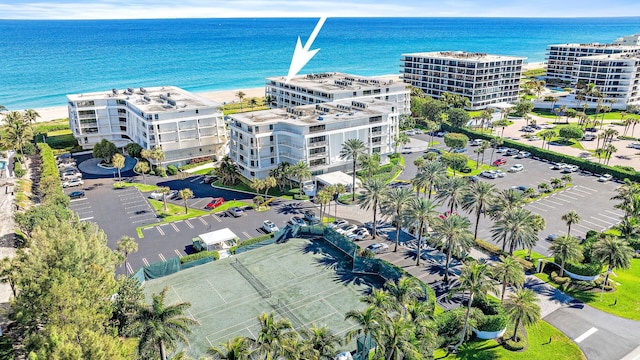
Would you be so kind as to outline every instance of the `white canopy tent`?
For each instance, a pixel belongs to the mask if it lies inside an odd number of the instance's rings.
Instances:
[[[197,239],[199,243],[203,250],[210,251],[221,249],[225,249],[231,246],[236,239],[239,237],[228,228],[218,230],[199,235]]]
[[[342,184],[350,191],[352,184],[352,180],[353,182],[352,176],[340,171],[336,171],[330,173],[318,175],[315,178],[318,183],[324,186],[336,185],[337,184]],[[360,180],[356,178],[356,189],[362,186],[362,184]]]

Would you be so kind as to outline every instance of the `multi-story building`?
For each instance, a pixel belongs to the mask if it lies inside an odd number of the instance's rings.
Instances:
[[[640,54],[628,53],[616,53],[618,54],[599,55],[584,57],[580,58],[576,69],[575,80],[587,84],[594,84],[601,94],[598,98],[587,95],[585,100],[591,102],[596,102],[601,98],[605,103],[604,105],[618,104],[618,106],[623,108],[627,105],[636,105],[640,104]]]
[[[637,34],[620,37],[613,42],[613,44],[623,45],[632,46],[640,46],[640,33]]]
[[[549,45],[546,53],[547,67],[547,72],[546,77],[563,80],[573,84],[577,83],[576,75],[581,58],[588,56],[599,55],[606,55],[622,53],[638,53],[640,50],[640,46],[634,45],[626,45],[632,42],[631,39],[622,38],[618,39],[619,43],[609,44],[590,43],[586,44],[563,44]]]
[[[410,93],[400,77],[392,75],[388,76],[365,77],[340,73],[321,73],[295,76],[286,84],[286,77],[272,77],[266,79],[265,94],[270,100],[270,108],[284,108],[302,105],[323,103],[341,100],[356,100],[363,101],[367,99],[375,99],[387,101],[396,104],[397,111],[402,114],[410,114]]]
[[[469,99],[471,103],[471,109],[482,109],[496,103],[508,103],[517,100],[524,57],[508,56],[452,51],[431,52],[403,54],[401,59],[402,75],[404,81],[415,87],[422,89],[427,95],[438,99],[444,93],[457,94]]]
[[[67,95],[70,127],[79,144],[85,149],[90,149],[102,139],[106,139],[121,147],[133,141],[148,150],[158,145],[165,153],[164,163],[182,164],[193,158],[224,155],[228,138],[220,105],[176,87],[169,86],[150,88],[128,89],[121,91],[114,89],[108,92],[102,92]]]
[[[312,105],[305,105],[282,109],[275,109],[229,115],[230,141],[229,155],[238,166],[242,175],[248,178],[263,178],[268,176],[270,170],[276,168],[279,163],[286,162],[293,164],[303,161],[307,163],[314,175],[335,171],[350,170],[351,161],[340,159],[339,153],[344,142],[349,139],[361,139],[367,147],[369,153],[390,154],[393,150],[393,141],[398,132],[399,113],[395,104],[377,99],[367,99],[362,101],[352,100],[345,100]]]

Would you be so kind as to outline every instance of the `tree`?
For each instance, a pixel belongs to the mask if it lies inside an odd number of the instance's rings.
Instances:
[[[12,291],[13,297],[16,298],[17,296],[16,282],[16,278],[18,275],[19,270],[16,265],[13,264],[12,258],[5,257],[0,260],[0,282],[3,283],[9,284]]]
[[[258,104],[256,98],[252,98],[249,101],[249,105],[252,112],[254,108]]]
[[[222,184],[227,185],[232,185],[236,183],[238,177],[239,171],[237,166],[229,156],[224,156],[217,171],[217,172],[220,177]]]
[[[514,250],[518,247],[527,248],[534,246],[538,240],[537,236],[538,232],[534,215],[528,210],[518,207],[510,211],[504,211],[500,212],[497,219],[492,227],[491,233],[494,240],[499,242],[503,241],[503,250],[504,252],[508,244],[509,250],[509,254],[512,255]]]
[[[178,193],[179,196],[183,201],[185,209],[185,214],[189,213],[188,212],[188,199],[192,198],[194,195],[192,191],[188,188],[184,188],[186,189],[179,190]]]
[[[303,193],[303,182],[311,178],[312,174],[309,168],[309,165],[304,161],[300,161],[291,167],[291,175],[296,178],[299,184],[299,192],[301,196]]]
[[[467,125],[471,119],[469,114],[463,109],[459,108],[452,108],[447,110],[447,114],[449,123],[454,127],[459,128],[463,127]]]
[[[519,341],[517,336],[519,327],[521,324],[525,326],[531,325],[537,322],[540,318],[541,309],[537,303],[538,299],[532,290],[524,288],[519,288],[509,295],[504,305],[506,311],[515,323],[514,332],[511,339],[514,341]]]
[[[467,166],[468,160],[469,160],[467,156],[463,154],[455,153],[443,153],[440,157],[440,161],[444,164],[451,168],[453,172],[454,178],[456,173],[460,171]]]
[[[549,146],[548,142],[553,138],[557,136],[557,134],[555,130],[548,129],[550,130],[545,130],[538,133],[538,136],[543,139],[542,149],[543,147],[544,149],[545,141],[547,142],[547,147],[549,147],[548,144]]]
[[[566,141],[572,139],[580,139],[585,136],[584,135],[583,131],[577,126],[573,125],[569,125],[569,126],[562,127],[559,131],[559,133],[560,137],[564,138]]]
[[[396,281],[388,281],[385,283],[385,287],[389,293],[394,297],[394,304],[399,306],[403,316],[406,316],[407,307],[411,301],[415,300],[425,293],[420,283],[413,277],[403,276]]]
[[[404,359],[419,359],[421,355],[412,341],[413,339],[415,325],[411,320],[398,315],[394,316],[386,317],[384,325],[379,328],[375,333],[375,340],[378,345],[376,351],[380,351],[382,356],[376,358],[383,359],[393,359],[397,360]]]
[[[261,205],[264,201],[264,197],[260,195],[258,195],[254,197],[253,198],[252,200],[255,205],[256,205],[258,211],[259,210],[260,210]]]
[[[116,245],[117,251],[122,254],[125,260],[125,268],[128,274],[134,272],[129,270],[128,257],[130,254],[138,251],[138,245],[133,238],[128,236],[124,236],[119,240],[118,240]]]
[[[448,283],[449,267],[452,254],[456,254],[460,255],[464,253],[468,252],[473,243],[473,235],[469,229],[470,225],[468,218],[455,214],[450,214],[441,218],[437,218],[434,224],[432,237],[446,253],[446,257],[444,277],[444,282]]]
[[[156,145],[150,152],[149,155],[150,155],[152,160],[157,161],[159,167],[162,167],[162,163],[165,159],[165,154],[161,147]]]
[[[525,117],[523,116],[529,113],[533,110],[534,106],[533,102],[532,102],[528,100],[521,100],[517,102],[515,107],[514,108],[514,112],[520,116]]]
[[[500,262],[496,263],[492,270],[492,274],[502,285],[500,302],[503,303],[507,285],[513,285],[511,286],[521,287],[524,283],[525,279],[523,265],[511,256],[506,257],[502,256],[500,258]]]
[[[616,152],[617,152],[617,148],[614,145],[610,144],[605,147],[606,161],[607,159],[606,164],[608,165],[612,154]]]
[[[259,194],[262,189],[264,189],[264,183],[262,179],[256,178],[255,177],[251,179],[249,186],[249,187],[257,193]]]
[[[119,275],[116,280],[117,284],[117,288],[115,294],[112,298],[111,307],[112,313],[110,321],[117,329],[118,335],[122,337],[130,336],[134,322],[134,318],[139,308],[145,306],[145,295],[141,283],[136,279],[132,277],[123,275]]]
[[[308,345],[315,358],[321,360],[333,360],[337,352],[337,348],[341,341],[339,337],[333,334],[326,325],[318,328],[314,323],[311,329],[302,329],[302,337]]]
[[[449,133],[444,135],[444,143],[451,149],[460,149],[465,148],[469,141],[469,139],[466,135],[459,133]]]
[[[476,222],[474,232],[474,242],[477,238],[478,228],[481,216],[493,203],[495,196],[495,186],[486,182],[479,181],[471,184],[468,189],[464,194],[461,204],[463,209],[470,213],[475,212]]]
[[[118,171],[118,177],[120,182],[122,181],[121,174],[121,169],[124,168],[125,164],[125,158],[122,154],[117,153],[112,156],[111,160],[113,165]]]
[[[262,180],[264,189],[265,189],[265,196],[267,195],[269,190],[277,186],[277,181],[275,177],[271,176],[268,176]]]
[[[206,352],[210,355],[214,356],[214,358],[224,360],[251,360],[253,355],[256,351],[251,340],[245,337],[239,336],[229,340],[220,347],[212,347]]]
[[[142,161],[138,161],[134,168],[134,171],[141,174],[143,178],[143,183],[146,184],[146,173],[150,172],[150,167],[148,163],[145,161],[140,160]]]
[[[561,219],[567,223],[568,229],[567,236],[570,236],[570,232],[572,224],[576,224],[580,222],[581,218],[579,214],[574,210],[572,210],[567,213],[563,215],[562,215]]]
[[[630,267],[632,257],[634,253],[634,249],[627,245],[623,240],[609,236],[605,236],[605,237],[597,241],[592,247],[591,253],[592,257],[603,264],[607,265],[607,270],[603,285],[608,283],[609,274],[614,270],[619,268],[622,269],[626,269]]]
[[[364,192],[359,195],[358,201],[360,205],[360,208],[368,210],[373,207],[372,237],[375,241],[377,233],[377,213],[381,203],[387,191],[387,186],[383,180],[374,178],[364,182],[363,188]]]
[[[160,187],[158,187],[156,191],[162,194],[163,201],[164,207],[164,211],[166,212],[168,211],[166,197],[171,191],[170,187],[162,186]]]
[[[460,177],[453,177],[451,178],[446,178],[441,184],[440,189],[436,195],[436,199],[442,204],[446,204],[449,209],[449,213],[453,214],[456,209],[462,204],[466,191],[467,193],[468,180]]]
[[[491,156],[490,159],[490,163],[494,162],[493,161],[494,155],[497,148],[503,145],[503,139],[496,137],[495,137],[491,139],[490,144],[492,148]]]
[[[404,133],[400,133],[394,138],[394,142],[395,152],[398,153],[399,148],[409,143],[410,139],[408,135]]]
[[[269,175],[275,178],[278,186],[281,192],[285,190],[284,189],[288,180],[289,169],[291,164],[285,161],[278,164],[276,168],[270,171]]]
[[[124,149],[128,155],[134,158],[139,158],[141,157],[141,153],[143,149],[140,145],[134,142],[128,143],[130,144],[125,145]]]
[[[113,143],[106,139],[103,139],[94,146],[93,151],[93,157],[102,159],[105,162],[110,162],[113,155],[117,153],[117,147]]]
[[[575,109],[571,108],[565,110],[564,114],[566,118],[566,123],[568,124],[570,119],[574,118],[577,116],[577,112]]]
[[[320,214],[321,214],[320,218],[323,223],[324,221],[324,215],[323,208],[325,208],[329,204],[332,199],[332,196],[330,192],[325,189],[323,189],[318,192],[314,198],[314,202],[320,204]]]
[[[256,342],[261,358],[270,359],[278,359],[282,351],[285,340],[292,337],[297,337],[297,334],[293,330],[291,323],[288,319],[275,319],[273,314],[264,313],[258,316],[258,320],[260,325],[260,330],[257,337]]]
[[[370,155],[366,154],[361,155],[359,161],[361,165],[363,170],[366,174],[367,178],[371,178],[375,173],[377,173],[380,167],[380,155],[376,153]]]
[[[583,258],[582,249],[579,242],[576,238],[567,235],[558,238],[554,240],[549,249],[552,255],[561,262],[560,267],[560,277],[564,276],[564,269],[566,262],[574,262],[579,261]]]
[[[429,200],[421,197],[415,197],[409,204],[407,210],[407,218],[417,229],[418,234],[417,243],[418,243],[417,248],[416,266],[420,265],[422,243],[422,239],[424,231],[435,220],[437,216],[436,204]]]
[[[243,112],[243,103],[244,97],[247,95],[244,92],[240,91],[239,91],[234,95],[239,98],[240,104],[240,112]]]
[[[374,306],[370,306],[361,311],[353,310],[348,311],[345,315],[345,321],[348,320],[355,322],[358,328],[348,331],[345,337],[346,341],[350,342],[353,337],[361,334],[362,333],[365,338],[365,342],[369,338],[370,334],[380,326],[380,320],[382,316],[381,310]]]
[[[393,218],[392,223],[395,223],[396,231],[394,252],[397,252],[399,243],[399,234],[402,223],[405,216],[405,212],[408,207],[411,196],[411,190],[404,188],[395,188],[389,190],[383,198],[381,204],[381,208],[383,213]]]
[[[3,134],[1,138],[3,145],[7,147],[12,148],[15,150],[19,150],[20,154],[23,154],[23,145],[30,140],[32,133],[31,123],[20,111],[12,111],[5,114],[4,115],[2,128]]]
[[[467,329],[473,300],[475,296],[485,298],[488,293],[496,291],[496,286],[492,279],[488,277],[490,270],[486,264],[481,264],[474,261],[466,263],[463,267],[459,280],[459,287],[457,291],[469,293],[469,298],[467,302],[467,309],[464,322],[463,330],[461,336],[460,341],[456,346],[456,348],[464,343],[467,333]]]
[[[352,201],[355,202],[356,182],[356,168],[358,160],[360,156],[366,153],[367,149],[363,141],[359,139],[353,138],[345,141],[342,145],[339,156],[343,160],[352,160]]]
[[[550,183],[553,189],[557,189],[561,187],[562,185],[562,180],[559,178],[552,178],[550,181]]]
[[[571,183],[573,179],[571,175],[567,174],[563,175],[562,174],[561,181],[563,182],[563,186],[565,186]]]
[[[184,315],[184,314],[192,305],[187,302],[182,302],[169,305],[165,304],[165,298],[168,288],[166,287],[158,294],[152,294],[152,304],[141,307],[138,311],[135,318],[135,324],[133,332],[139,339],[138,347],[138,351],[141,355],[152,349],[152,353],[159,354],[160,360],[166,360],[166,351],[174,349],[177,341],[179,341],[188,345],[187,335],[191,334],[190,326],[199,325],[198,321]]]
[[[446,167],[444,164],[437,162],[430,162],[425,164],[418,176],[422,178],[427,185],[428,199],[431,199],[432,194],[434,186],[446,178]]]

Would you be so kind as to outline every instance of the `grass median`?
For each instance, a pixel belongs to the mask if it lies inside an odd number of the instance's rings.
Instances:
[[[116,189],[131,187],[135,187],[139,189],[142,192],[149,192],[154,191],[158,189],[158,186],[154,185],[150,185],[138,183],[132,183],[126,182],[122,181],[124,182],[117,182],[112,185]]]

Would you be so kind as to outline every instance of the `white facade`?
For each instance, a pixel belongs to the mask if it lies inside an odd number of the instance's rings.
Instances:
[[[632,46],[640,46],[640,33],[637,34],[625,36],[622,37],[617,39],[613,42],[614,44]]]
[[[431,52],[403,54],[401,59],[402,75],[404,81],[415,87],[422,89],[427,95],[438,99],[444,93],[457,94],[467,98],[471,101],[471,109],[483,109],[493,104],[514,102],[518,99],[519,85],[524,57],[493,55],[482,53],[473,53],[454,51],[445,51],[441,52]]]
[[[395,104],[398,112],[404,114],[410,114],[410,92],[399,76],[385,76],[365,77],[340,73],[321,73],[317,74],[300,75],[293,77],[287,85],[285,77],[274,77],[266,79],[265,90],[265,95],[270,97],[270,108],[285,108],[302,105],[323,103],[341,100],[354,100],[363,101],[367,99],[375,99],[387,101]]]
[[[230,139],[229,155],[238,166],[242,175],[248,178],[264,178],[269,175],[269,171],[276,168],[279,163],[286,162],[293,164],[303,161],[307,162],[314,175],[340,170],[351,170],[351,162],[339,158],[339,154],[344,142],[349,139],[361,139],[368,148],[369,153],[390,154],[393,150],[393,139],[398,133],[399,112],[394,104],[382,100],[368,99],[364,101],[346,100],[313,105],[306,105],[283,109],[277,109],[229,115]]]
[[[165,153],[164,163],[183,164],[194,158],[223,155],[228,138],[220,105],[176,87],[163,87],[117,90],[106,92],[67,95],[70,127],[79,144],[85,149],[90,149],[102,139],[106,139],[121,147],[134,141],[147,150],[159,146]]]
[[[636,105],[640,104],[640,54],[620,54],[590,56],[581,58],[576,68],[575,80],[587,84],[593,83],[603,96],[604,105],[608,105],[613,101],[623,107],[627,105]],[[597,98],[587,96],[586,101],[593,102],[598,102]]]
[[[630,42],[630,38],[624,41],[622,37],[619,44],[600,44],[596,43],[580,44],[563,44],[549,45],[547,51],[547,72],[546,77],[558,79],[570,82],[575,85],[577,81],[576,77],[579,63],[581,58],[586,56],[615,54],[622,53],[638,53],[640,50],[640,46],[636,46],[624,44]]]

